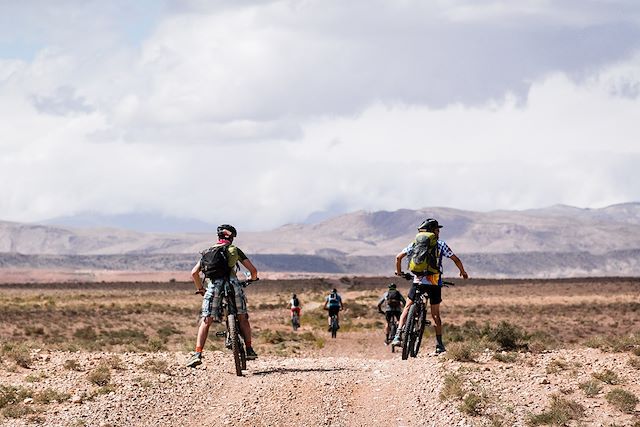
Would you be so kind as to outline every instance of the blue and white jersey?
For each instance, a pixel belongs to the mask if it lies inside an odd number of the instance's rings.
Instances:
[[[444,240],[438,240],[437,243],[436,255],[438,260],[438,268],[441,274],[443,273],[442,260],[443,256],[450,258],[454,255],[453,251],[449,247]],[[412,256],[415,245],[415,240],[402,250],[402,253],[405,253],[409,258]],[[414,283],[430,284],[425,277],[420,278],[418,275],[414,279]],[[438,278],[438,285],[442,286],[441,282],[441,278]]]

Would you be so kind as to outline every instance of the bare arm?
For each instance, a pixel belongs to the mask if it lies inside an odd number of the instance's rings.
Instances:
[[[465,278],[463,279],[468,279],[468,274],[467,274],[461,261],[456,255],[451,255],[451,259],[455,264],[459,270],[460,272],[459,276]]]
[[[402,271],[402,265],[401,267],[402,260],[406,255],[406,253],[402,252],[396,255],[396,275],[400,275],[400,274]]]
[[[245,259],[240,263],[248,270],[250,274],[251,275],[250,280],[257,280],[258,276],[258,273],[256,268],[249,259]]]
[[[200,262],[199,262],[197,263],[196,263],[191,272],[192,279],[196,287],[196,292],[202,295],[204,295],[204,289],[200,275]]]

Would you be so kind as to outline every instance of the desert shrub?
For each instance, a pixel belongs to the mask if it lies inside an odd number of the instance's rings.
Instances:
[[[68,359],[67,361],[66,359],[63,365],[66,369],[76,371],[80,371],[81,369],[78,361],[74,359]]]
[[[110,368],[104,364],[100,364],[88,374],[87,378],[89,382],[99,386],[104,386],[108,384],[111,379],[111,375]]]
[[[73,336],[77,339],[81,340],[82,341],[87,341],[91,342],[97,340],[98,336],[95,330],[91,326],[87,326],[82,328],[81,328],[74,331]]]
[[[604,371],[595,373],[592,374],[593,377],[607,384],[614,385],[620,384],[621,380],[620,379],[616,373],[609,369],[605,369]]]
[[[583,406],[576,402],[567,399],[559,395],[553,395],[551,403],[548,409],[539,414],[531,414],[527,419],[527,424],[530,426],[549,425],[566,425],[572,420],[580,420],[584,415],[585,411]]]
[[[167,360],[154,358],[152,359],[148,359],[143,363],[143,367],[148,370],[152,372],[160,374],[161,373],[168,373],[167,368],[168,368],[168,364]]]
[[[148,342],[148,338],[144,331],[137,329],[132,329],[127,328],[123,329],[111,330],[101,332],[100,337],[107,345],[124,345],[143,346]]]
[[[112,384],[108,384],[97,388],[94,392],[92,397],[94,396],[108,394],[115,391],[117,389]]]
[[[4,343],[0,352],[4,358],[12,359],[17,365],[27,369],[31,365],[32,361],[30,350],[26,346],[22,344],[12,343]]]
[[[32,407],[21,403],[10,405],[2,409],[2,415],[7,418],[13,418],[15,419],[24,417],[24,416],[32,414],[37,411]]]
[[[640,357],[635,357],[633,356],[628,359],[628,365],[633,368],[638,369],[640,370]]]
[[[439,397],[441,401],[457,398],[460,399],[464,395],[464,391],[462,387],[463,379],[461,375],[454,373],[449,373],[444,376],[443,381],[443,385],[440,392]]]
[[[593,348],[598,348],[604,351],[613,352],[633,351],[640,343],[640,334],[631,334],[633,335],[619,336],[612,335],[610,336],[599,336],[593,337],[584,342],[585,346]]]
[[[157,332],[158,336],[164,340],[173,335],[179,334],[183,333],[182,332],[174,327],[174,325],[170,324],[165,324],[158,328],[156,332]]]
[[[638,398],[632,393],[620,388],[615,388],[607,393],[605,397],[608,402],[619,410],[626,413],[633,413],[638,402]]]
[[[34,400],[36,403],[47,404],[53,402],[62,402],[68,400],[71,396],[67,393],[58,391],[53,389],[48,388],[36,393],[34,396]]]
[[[150,352],[156,352],[164,350],[166,350],[166,346],[165,343],[167,342],[159,338],[151,338],[147,343],[147,347]]]
[[[125,368],[124,362],[123,362],[122,358],[118,355],[113,355],[109,357],[103,362],[112,369],[117,370],[124,370]]]
[[[632,350],[632,353],[637,356],[640,356],[640,345],[635,346]]]
[[[594,380],[589,380],[579,384],[579,387],[584,393],[587,397],[593,397],[600,393],[601,389],[602,391],[602,386],[598,381]]]
[[[30,336],[40,336],[45,335],[45,332],[43,327],[39,326],[25,326],[24,329],[25,331],[25,335]]]
[[[566,361],[558,359],[553,359],[546,367],[546,372],[549,374],[557,373],[564,370],[568,369],[568,365]]]
[[[477,353],[477,349],[472,343],[464,342],[455,342],[448,345],[448,350],[446,354],[447,358],[458,361],[463,362],[475,362],[475,357]]]
[[[471,416],[475,416],[480,415],[483,406],[486,399],[486,397],[485,397],[472,392],[465,394],[461,403],[458,408],[463,413]]]
[[[522,347],[522,342],[526,340],[527,336],[523,330],[519,326],[511,324],[505,321],[501,321],[499,325],[489,333],[489,338],[500,346],[504,350],[514,350]]]
[[[517,359],[517,353],[515,353],[503,351],[504,352],[498,352],[494,353],[493,358],[494,359],[504,363],[511,363],[516,361]]]
[[[22,387],[8,386],[0,384],[0,409],[12,404],[20,402],[26,398],[32,396],[33,392],[29,389],[24,388]]]

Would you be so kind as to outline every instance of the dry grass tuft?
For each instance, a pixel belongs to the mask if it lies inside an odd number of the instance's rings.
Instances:
[[[579,383],[579,387],[584,393],[588,397],[594,397],[600,393],[602,389],[602,385],[594,379]]]
[[[87,376],[88,381],[96,385],[100,386],[104,386],[108,384],[111,379],[111,374],[109,366],[105,364],[99,364],[95,369],[90,372]]]
[[[633,413],[637,404],[640,400],[632,393],[620,388],[615,388],[605,395],[607,401],[619,410],[626,413]]]
[[[527,422],[528,426],[553,425],[566,425],[573,420],[578,420],[584,417],[585,410],[581,404],[567,399],[559,395],[554,395],[548,409],[539,414],[533,414],[528,417]]]
[[[476,346],[474,343],[464,342],[454,342],[449,345],[446,354],[446,358],[462,362],[475,362],[478,351]]]
[[[486,396],[471,392],[464,395],[461,403],[458,408],[461,412],[467,415],[472,416],[477,416],[481,414],[483,408],[486,404]]]
[[[616,373],[609,369],[605,369],[604,371],[600,372],[593,373],[592,376],[597,379],[607,384],[614,385],[622,383],[619,377]]]
[[[444,376],[443,381],[443,385],[439,395],[440,400],[443,401],[455,398],[458,399],[462,398],[464,395],[464,391],[462,386],[464,379],[460,374],[453,373],[449,373]]]

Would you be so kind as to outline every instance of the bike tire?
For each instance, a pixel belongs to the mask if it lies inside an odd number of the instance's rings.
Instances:
[[[395,335],[397,331],[397,322],[394,317],[389,327],[389,334],[387,338],[389,343],[391,343],[395,337]],[[395,354],[395,347],[392,343],[391,346],[391,352]]]
[[[417,357],[423,336],[425,327],[426,315],[426,306],[421,306],[420,313],[416,313],[416,321],[415,326],[416,334],[414,343],[411,349],[411,354],[410,352],[411,357]]]
[[[413,330],[414,326],[414,319],[416,306],[414,303],[410,308],[407,316],[407,320],[405,326],[405,334],[404,338],[402,342],[402,360],[407,360],[410,354],[410,350],[414,343],[415,338],[415,334]]]
[[[228,315],[228,323],[229,331],[231,342],[234,361],[236,373],[237,376],[242,376],[242,362],[240,352],[240,344],[235,315]]]
[[[337,329],[338,323],[337,325],[337,320],[334,315],[334,317],[332,317],[331,330],[331,336],[332,338],[336,338],[337,336]]]

